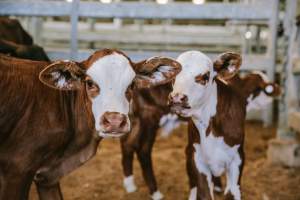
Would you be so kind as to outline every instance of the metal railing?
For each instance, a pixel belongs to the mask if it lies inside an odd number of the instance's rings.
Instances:
[[[80,2],[80,0],[73,0],[72,3],[61,1],[55,1],[51,0],[47,1],[21,1],[15,2],[6,0],[0,2],[0,15],[27,16],[66,16],[70,17],[71,24],[70,47],[70,52],[63,52],[59,51],[49,52],[50,57],[55,58],[61,58],[82,59],[87,57],[90,52],[78,52],[78,22],[80,17],[97,18],[140,19],[180,19],[184,20],[188,19],[205,20],[227,20],[246,21],[249,23],[260,20],[265,21],[269,29],[269,41],[267,47],[267,54],[262,56],[248,55],[243,55],[243,69],[249,69],[264,70],[270,79],[274,80],[276,61],[276,49],[279,0],[261,0],[254,3],[209,3],[198,5],[190,3],[170,3],[163,5],[154,3],[138,2],[124,2],[105,4],[94,2]],[[129,56],[134,60],[141,59],[163,53],[161,52],[128,52]],[[268,124],[270,124],[272,117],[271,107],[264,115],[264,121]],[[168,52],[163,52],[165,55],[176,56],[176,53]]]

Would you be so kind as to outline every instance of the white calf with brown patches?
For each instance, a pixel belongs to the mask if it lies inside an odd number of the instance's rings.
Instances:
[[[193,158],[194,167],[197,171],[201,185],[198,184],[197,195],[197,199],[214,199],[213,190],[213,182],[211,178],[220,176],[225,172],[227,176],[227,186],[224,194],[230,193],[234,200],[239,200],[241,196],[239,185],[240,170],[242,159],[238,151],[241,147],[239,143],[229,145],[225,133],[219,133],[214,126],[213,120],[218,114],[218,101],[220,97],[218,84],[226,85],[228,80],[235,75],[239,68],[242,60],[238,54],[230,53],[223,54],[213,63],[207,56],[200,52],[194,51],[189,51],[180,55],[177,60],[182,66],[182,70],[176,78],[170,98],[170,102],[174,112],[184,117],[191,117],[193,125],[196,129],[198,135],[194,135],[192,140]],[[194,189],[192,189],[190,199],[196,196]],[[207,190],[203,189],[203,183],[207,185]],[[203,182],[204,176],[206,180]]]

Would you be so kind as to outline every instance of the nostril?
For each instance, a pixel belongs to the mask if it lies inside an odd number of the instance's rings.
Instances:
[[[173,97],[171,93],[168,97],[168,103],[171,104],[173,103]]]
[[[177,93],[178,94],[170,95],[169,98],[169,104],[178,104],[187,103],[188,99],[188,98],[187,96],[183,94]]]
[[[109,120],[105,117],[105,114],[102,119],[102,123],[105,127],[106,126],[110,124]]]
[[[123,114],[123,118],[120,124],[120,128],[121,128],[125,127],[127,123],[126,116],[124,115]]]
[[[180,101],[184,103],[185,101],[186,103],[188,99],[186,95],[182,95],[182,98],[181,96]]]

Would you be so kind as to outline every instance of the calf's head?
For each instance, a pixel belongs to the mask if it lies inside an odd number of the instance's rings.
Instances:
[[[78,63],[67,61],[58,61],[45,68],[40,74],[40,80],[48,86],[61,90],[86,90],[88,104],[91,108],[95,124],[95,128],[100,136],[110,137],[118,137],[130,131],[130,123],[129,116],[132,87],[146,88],[165,83],[172,80],[179,72],[181,68],[180,64],[173,60],[168,58],[157,57],[142,61],[138,63],[134,63],[123,53],[116,50],[105,49],[96,52],[85,61]]]
[[[208,102],[212,101],[211,96],[214,95],[216,100],[216,91],[212,88],[217,86],[215,82],[216,78],[224,82],[232,78],[238,71],[241,64],[241,58],[239,54],[233,53],[224,53],[220,55],[214,62],[212,60],[202,53],[197,51],[189,51],[181,54],[176,60],[182,65],[182,71],[176,76],[175,82],[173,86],[173,90],[169,97],[169,101],[172,111],[184,117],[189,117],[193,115],[199,108]]]
[[[270,81],[268,77],[263,72],[259,71],[253,71],[253,72],[246,74],[241,74],[240,77],[244,85],[243,91],[246,92],[246,96],[248,97],[247,102],[248,103],[247,107],[247,111],[252,110],[262,109],[266,108],[266,106],[272,102],[273,98],[279,96],[281,92],[279,85],[275,83]]]

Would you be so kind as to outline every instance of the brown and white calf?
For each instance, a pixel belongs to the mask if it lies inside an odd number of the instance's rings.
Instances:
[[[214,199],[213,188],[214,190],[214,182],[220,182],[214,177],[220,177],[224,172],[227,177],[227,183],[225,191],[225,199],[233,199],[237,200],[241,199],[240,184],[244,161],[244,126],[246,111],[247,100],[250,94],[263,89],[266,94],[276,93],[279,90],[272,85],[258,84],[262,78],[253,73],[245,77],[241,83],[240,76],[236,75],[241,64],[241,58],[238,54],[232,53],[227,53],[221,54],[214,63],[207,56],[200,52],[196,51],[189,51],[180,55],[177,60],[182,66],[182,70],[176,78],[170,98],[171,105],[174,112],[184,117],[189,117],[188,130],[188,145],[186,150],[187,158],[187,169],[191,189],[190,200],[199,199]]]
[[[131,98],[130,93],[131,87],[146,88],[170,81],[180,70],[180,64],[170,59],[164,58],[154,58],[137,63],[133,63],[123,52],[106,49],[96,52],[83,62],[78,63],[70,61],[42,62],[18,59],[6,56],[0,55],[0,160],[0,199],[19,200],[27,199],[31,183],[35,180],[40,199],[45,200],[62,199],[59,182],[60,178],[83,164],[95,154],[98,144],[102,137],[119,137],[130,131],[129,111]]]
[[[183,121],[176,116],[177,115],[170,114],[170,109],[168,105],[168,97],[172,90],[172,86],[171,82],[166,84],[157,86],[147,90],[143,90],[137,89],[133,90],[133,113],[134,119],[133,128],[131,133],[121,138],[122,160],[123,172],[125,177],[123,183],[124,186],[127,192],[133,192],[137,190],[137,187],[134,181],[133,170],[133,160],[135,152],[141,166],[144,179],[149,189],[152,199],[156,200],[164,198],[158,188],[154,173],[151,154],[153,146],[154,145],[158,129],[162,126],[163,130],[169,132],[178,126]],[[266,75],[260,72],[249,72],[251,73],[240,74],[231,79],[231,84],[234,84],[246,93],[252,92],[247,101],[248,104],[247,110],[262,108],[272,100],[272,88],[278,88],[276,84],[271,84]],[[249,91],[248,90],[252,85],[256,87]]]

